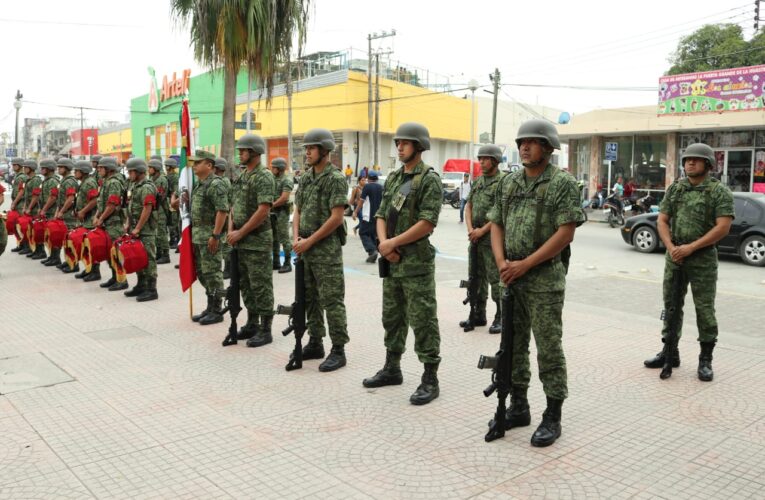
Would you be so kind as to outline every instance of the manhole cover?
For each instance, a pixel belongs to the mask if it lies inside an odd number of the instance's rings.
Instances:
[[[31,353],[12,357],[0,358],[0,394],[6,394],[41,387],[45,387],[73,381],[73,378],[41,353]]]

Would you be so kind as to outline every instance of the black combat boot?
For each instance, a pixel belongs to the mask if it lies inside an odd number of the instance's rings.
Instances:
[[[87,282],[98,281],[102,278],[100,271],[100,263],[91,264],[91,271],[86,273],[83,278],[83,282]]]
[[[192,318],[191,318],[193,322],[200,322],[201,319],[210,312],[212,306],[212,302],[213,298],[210,294],[206,294],[207,301],[206,306],[204,310],[198,314],[192,316]]]
[[[87,270],[83,269],[83,270],[77,273],[74,277],[77,279],[84,279],[89,274]]]
[[[126,290],[130,287],[126,279],[124,282],[120,282],[115,279],[115,281],[108,289],[108,291],[119,291]]]
[[[158,298],[158,293],[156,287],[156,278],[147,278],[144,291],[136,297],[136,302],[143,302],[157,300]]]
[[[280,258],[280,254],[277,252],[273,254],[273,259],[272,270],[280,270],[281,266]]]
[[[160,265],[161,264],[166,264],[170,263],[169,251],[168,249],[165,249],[161,250],[156,261],[156,264]]]
[[[210,296],[209,309],[206,315],[199,319],[199,325],[209,325],[223,322],[222,309],[222,298],[214,296]]]
[[[471,331],[477,326],[486,326],[487,324],[486,311],[485,313],[485,309],[483,312],[478,312],[474,319],[469,318],[466,320],[460,321],[459,326],[463,328],[464,331]]]
[[[18,251],[19,255],[26,255],[30,253],[31,253],[31,251],[28,243],[24,242],[25,243],[22,243],[19,250]]]
[[[100,284],[99,286],[102,288],[109,288],[115,284],[116,282],[116,275],[114,269],[110,267],[111,272],[111,276],[107,281]]]
[[[704,381],[712,381],[714,375],[712,367],[713,352],[715,345],[715,341],[710,342],[700,342],[701,351],[699,358],[699,363],[697,373],[699,380]]]
[[[48,264],[46,263],[51,260],[53,256],[53,254],[51,251],[51,255],[47,256],[39,262],[41,263],[40,264],[44,265]]]
[[[246,342],[247,347],[258,347],[272,343],[272,334],[271,329],[273,316],[261,316],[261,324],[259,325],[257,333]]]
[[[400,366],[401,353],[395,353],[387,350],[384,367],[380,370],[372,377],[364,379],[362,383],[364,387],[371,388],[381,387],[391,385],[401,385],[403,382],[403,378]]]
[[[317,359],[321,359],[325,357],[325,353],[321,337],[309,336],[309,341],[302,349],[302,354],[303,360]]]
[[[78,273],[80,270],[79,265],[80,264],[76,262],[74,267],[70,268],[68,264],[67,263],[66,267],[62,268],[62,272],[66,274],[74,273]]]
[[[62,258],[61,260],[59,255],[60,264],[57,265],[56,268],[63,272],[65,269],[69,269],[69,266],[67,262],[65,257],[62,261]]]
[[[644,361],[644,365],[648,368],[663,368],[668,348],[669,347],[665,344],[661,351],[655,355],[655,357],[648,359]],[[676,355],[673,361],[673,368],[676,368],[680,366],[679,347],[676,351]],[[664,339],[662,339],[662,342],[665,342]]]
[[[286,258],[283,265],[279,268],[278,273],[282,274],[292,272],[292,266],[290,258]]]
[[[440,393],[439,388],[439,383],[437,377],[438,363],[426,363],[424,366],[424,371],[421,379],[421,383],[415,392],[410,397],[410,403],[414,405],[423,405],[427,404],[438,397]]]
[[[563,400],[555,399],[547,397],[547,408],[544,413],[542,421],[534,433],[531,439],[531,445],[537,447],[545,447],[554,443],[561,434],[561,409]]]
[[[57,266],[61,265],[62,263],[60,259],[60,249],[52,249],[51,251],[51,255],[47,262],[45,264],[46,267],[50,267]]]
[[[16,253],[20,252],[23,248],[23,246],[24,245],[20,244],[15,247],[11,249],[11,252]]]
[[[252,338],[256,333],[257,335],[259,317],[258,315],[248,310],[248,316],[247,321],[239,330],[237,334],[237,340],[244,340]]]
[[[226,258],[227,259],[224,259],[223,276],[224,281],[225,280],[230,279],[230,259]]]
[[[530,410],[527,397],[527,388],[517,387],[513,386],[511,394],[511,402],[510,407],[505,410],[505,430],[509,430],[513,428],[526,426],[530,425]],[[491,429],[494,425],[493,418],[488,424]]]
[[[496,311],[494,319],[491,325],[488,330],[490,334],[498,334],[502,332],[502,320],[500,304],[497,301],[496,306]]]
[[[36,249],[29,257],[33,260],[39,260],[46,259],[47,256],[43,245],[37,245]]]
[[[320,372],[329,372],[334,371],[345,366],[347,362],[344,350],[344,345],[333,345],[329,354],[325,360],[320,364],[319,369]]]
[[[127,297],[136,297],[142,293],[145,289],[144,283],[144,279],[139,276],[136,284],[133,288],[123,293]]]

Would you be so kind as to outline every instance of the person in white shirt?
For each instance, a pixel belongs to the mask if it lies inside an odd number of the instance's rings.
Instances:
[[[464,173],[463,179],[458,188],[460,196],[460,223],[464,223],[464,208],[467,202],[470,192],[471,186],[469,177],[469,173]]]

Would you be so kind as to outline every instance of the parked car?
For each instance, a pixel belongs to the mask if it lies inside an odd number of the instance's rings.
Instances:
[[[441,174],[442,188],[447,190],[452,191],[458,188],[462,181],[465,174],[465,172],[445,172]]]
[[[732,224],[729,234],[718,243],[717,247],[720,254],[739,255],[746,264],[757,266],[765,266],[765,193],[733,193],[734,200],[735,218]],[[663,247],[658,234],[657,227],[658,213],[649,213],[631,217],[627,219],[621,231],[622,237],[627,244],[634,246],[636,250],[646,253],[653,252]]]

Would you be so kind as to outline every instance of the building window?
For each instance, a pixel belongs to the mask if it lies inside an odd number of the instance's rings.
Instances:
[[[715,133],[713,142],[712,147],[726,148],[739,147],[752,147],[754,143],[753,131],[738,131],[736,132],[723,132]]]
[[[663,190],[665,185],[667,148],[666,135],[643,135],[635,137],[635,145],[633,163],[627,181],[632,180],[636,189],[656,189]]]
[[[569,147],[573,149],[574,153],[572,156],[573,164],[570,169],[571,173],[579,180],[588,180],[590,153],[590,147],[589,140],[585,139],[586,140],[579,140],[571,141]]]
[[[765,147],[765,130],[757,130],[759,131],[755,131],[756,136],[755,141],[755,145],[758,147]]]
[[[617,161],[612,161],[609,170],[609,162],[604,160],[604,167],[600,170],[599,189],[606,189],[609,193],[620,176],[623,179],[622,186],[631,175],[633,143],[633,136],[619,136],[617,137],[603,137],[604,148],[606,143],[617,143]]]

